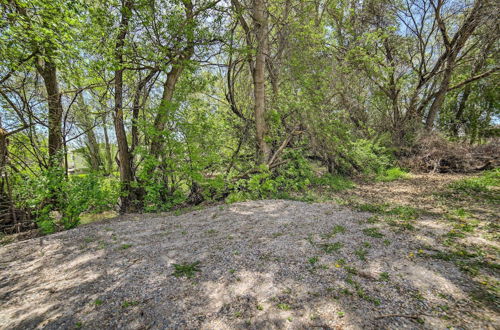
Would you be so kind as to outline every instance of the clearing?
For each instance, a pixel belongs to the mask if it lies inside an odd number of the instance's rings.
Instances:
[[[434,193],[446,190],[446,184],[465,177],[457,175],[414,175],[407,179],[384,183],[361,184],[356,188],[337,195],[336,202],[307,203],[298,201],[264,200],[217,206],[178,215],[164,214],[146,215],[132,214],[86,225],[65,232],[0,246],[0,329],[118,328],[129,329],[201,328],[212,329],[250,328],[333,329],[388,328],[494,328],[500,324],[498,298],[498,205],[473,199],[445,198]]]

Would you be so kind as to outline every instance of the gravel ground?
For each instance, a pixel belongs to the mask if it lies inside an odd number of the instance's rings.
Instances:
[[[451,262],[422,256],[434,253],[439,247],[435,240],[447,231],[440,223],[429,218],[418,219],[418,229],[411,231],[394,230],[384,223],[370,221],[371,213],[353,211],[333,203],[309,203],[275,200],[263,200],[213,207],[180,215],[129,215],[87,225],[68,231],[15,243],[0,247],[0,329],[68,329],[72,328],[95,329],[115,328],[124,329],[303,329],[319,328],[328,329],[444,329],[451,326],[468,329],[493,329],[500,324],[498,310],[476,302],[470,295],[480,286]],[[199,271],[191,278],[174,276],[174,264],[199,262]]]

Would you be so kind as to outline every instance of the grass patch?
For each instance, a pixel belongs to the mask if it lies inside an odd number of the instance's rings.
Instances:
[[[324,252],[329,254],[332,253],[336,252],[342,248],[343,246],[344,245],[340,242],[337,242],[333,243],[329,243],[321,244],[320,247]]]
[[[345,177],[336,175],[332,175],[328,173],[320,177],[315,177],[311,180],[313,185],[322,186],[326,187],[335,192],[347,190],[355,187],[355,185],[352,181]]]
[[[291,309],[291,305],[290,307],[289,305],[284,303],[279,303],[281,304],[277,304],[277,308],[284,311],[287,311]]]
[[[405,171],[398,167],[393,167],[385,170],[376,177],[376,181],[384,182],[388,182],[395,181],[395,180],[408,178],[410,175],[409,173]]]
[[[497,190],[500,186],[500,169],[496,169],[494,170],[484,172],[481,176],[477,177],[455,181],[447,186],[447,190],[443,195],[446,197],[452,197],[460,199],[465,199],[468,197],[484,200],[489,203],[500,203],[500,195]]]
[[[367,228],[363,229],[363,233],[368,236],[376,238],[381,238],[385,236],[381,233],[380,233],[378,228],[373,227],[371,228]]]
[[[123,307],[121,308],[125,308],[135,306],[139,304],[139,302],[137,301],[124,301],[121,306]]]
[[[355,255],[358,256],[359,259],[363,261],[366,261],[366,256],[368,253],[368,251],[367,250],[363,248],[358,248],[360,249],[356,249],[354,252]]]
[[[201,270],[199,267],[200,262],[198,261],[197,261],[193,263],[173,264],[173,265],[175,269],[174,273],[172,275],[176,277],[184,277],[191,278],[195,276],[197,272],[200,272]]]
[[[346,230],[344,226],[340,225],[335,225],[327,234],[321,235],[323,236],[321,237],[326,239],[335,237],[336,235],[340,233],[344,233]]]

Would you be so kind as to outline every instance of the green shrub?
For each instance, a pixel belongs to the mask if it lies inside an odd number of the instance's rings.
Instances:
[[[40,229],[46,234],[51,233],[59,229],[70,229],[76,227],[80,221],[80,215],[85,212],[99,213],[114,208],[118,201],[119,193],[118,179],[104,177],[98,174],[87,174],[71,176],[68,179],[62,169],[52,169],[38,176],[22,177],[15,178],[16,184],[14,192],[18,207],[31,210]]]

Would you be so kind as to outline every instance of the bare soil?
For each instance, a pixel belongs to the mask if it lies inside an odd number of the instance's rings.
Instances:
[[[498,244],[482,221],[494,221],[495,206],[485,210],[476,230],[452,243],[483,252],[477,274],[466,271],[446,238],[456,224],[442,218],[451,210],[433,194],[447,183],[462,177],[441,175],[425,175],[389,183],[365,184],[337,197],[345,204],[382,203],[419,207],[422,211],[418,218],[411,220],[364,212],[334,202],[312,203],[277,200],[254,201],[212,207],[179,215],[163,214],[150,215],[132,214],[86,225],[64,232],[0,246],[0,329],[104,329],[109,328],[132,329],[372,329],[444,329],[448,327],[467,329],[496,329],[500,323],[498,300],[492,294],[498,286],[498,268],[488,266],[498,265]],[[176,264],[191,264],[199,261],[199,271],[191,278],[173,276]],[[439,257],[451,253],[451,258]]]

